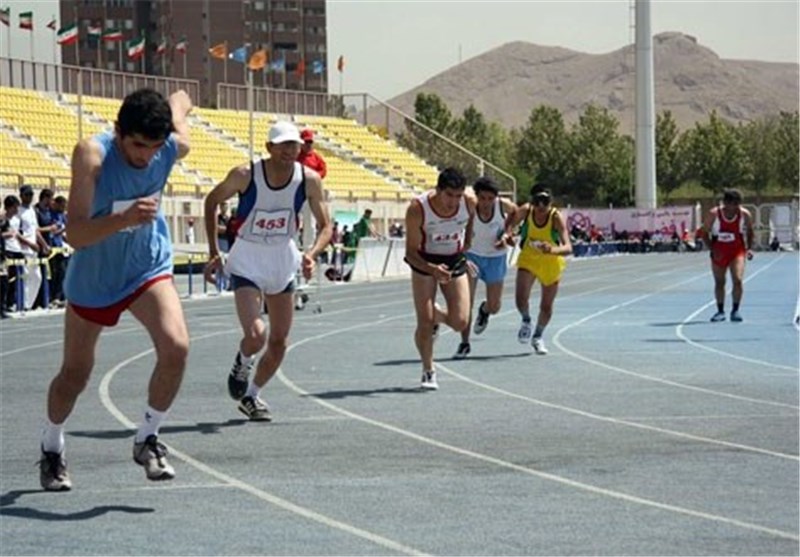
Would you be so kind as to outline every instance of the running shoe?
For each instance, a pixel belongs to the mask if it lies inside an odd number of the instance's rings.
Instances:
[[[720,311],[718,311],[711,317],[710,321],[713,322],[720,322],[725,321],[726,317],[724,312]]]
[[[490,315],[484,310],[485,302],[480,305],[478,310],[478,314],[475,322],[473,330],[474,334],[478,335],[482,333],[487,327]]]
[[[738,311],[739,310],[735,310],[731,312],[730,317],[730,321],[733,322],[741,322],[744,320],[743,319],[741,315]]]
[[[241,360],[241,354],[237,353],[235,360],[228,377],[228,391],[230,396],[235,400],[241,400],[247,390],[249,383],[249,376],[255,364],[255,359],[249,364],[244,364]]]
[[[466,342],[459,343],[459,345],[455,354],[454,353],[453,359],[465,359],[471,351],[470,343]]]
[[[536,354],[541,355],[547,355],[548,351],[541,337],[533,337],[531,344]]]
[[[521,324],[520,328],[518,332],[518,342],[522,344],[527,344],[531,342],[532,332],[532,326],[530,321],[523,320]]]
[[[47,491],[69,491],[72,487],[72,483],[67,470],[67,464],[62,453],[49,452],[42,450],[42,459],[38,462],[40,469],[40,482],[43,489]]]
[[[272,420],[271,413],[268,406],[264,401],[257,397],[246,397],[242,398],[238,407],[239,411],[246,415],[251,421],[264,421],[268,422]]]
[[[167,448],[163,443],[159,442],[156,434],[151,434],[142,442],[134,442],[133,449],[133,457],[134,461],[145,469],[147,479],[154,481],[172,480],[175,476],[175,472],[172,466],[167,462],[166,457],[168,453]]]
[[[421,390],[438,390],[439,386],[438,385],[435,372],[431,371],[423,371],[422,375],[421,384]]]

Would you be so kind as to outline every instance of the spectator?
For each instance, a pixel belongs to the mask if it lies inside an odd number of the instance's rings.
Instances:
[[[21,235],[19,239],[22,255],[26,258],[24,288],[24,309],[31,309],[36,301],[42,281],[41,269],[38,260],[39,254],[48,255],[50,248],[43,238],[38,229],[38,224],[36,212],[32,205],[34,193],[33,188],[29,185],[23,185],[20,189],[19,231]]]
[[[66,218],[66,205],[67,201],[64,196],[59,195],[54,198],[51,207],[51,214],[53,223],[55,228],[51,235],[51,243],[54,253],[50,258],[51,280],[51,297],[52,305],[59,307],[65,306],[65,299],[63,289],[63,283],[69,258],[68,247],[65,240]]]
[[[770,243],[770,250],[773,251],[779,251],[780,249],[780,242],[777,236],[776,237],[775,235]]]
[[[299,134],[303,142],[300,154],[297,159],[301,164],[316,171],[323,180],[327,173],[327,166],[322,156],[313,149],[314,138],[314,134],[313,130],[306,128]]]
[[[194,219],[189,218],[187,222],[185,233],[185,239],[186,243],[191,245],[195,243],[195,238]]]
[[[376,230],[371,221],[372,209],[365,209],[362,218],[353,226],[354,240],[354,244],[352,247],[357,248],[361,239],[368,236],[371,237],[381,237]]]
[[[7,269],[6,264],[7,259],[22,258],[18,238],[18,218],[14,218],[18,215],[20,199],[13,195],[8,195],[3,202],[4,213],[0,220],[0,266],[0,312],[0,316],[4,319],[13,307],[15,294],[15,281],[11,283],[11,278],[16,277],[16,267],[12,266]],[[17,223],[16,227],[12,226],[12,221]]]
[[[45,188],[40,191],[38,203],[34,207],[39,232],[48,248],[48,254],[52,248],[52,237],[58,226],[53,223],[52,212],[51,208],[52,204],[53,194],[52,190]],[[39,268],[43,274],[43,283],[47,279],[48,295],[48,306],[52,297],[52,280],[47,278],[47,267],[43,265]],[[44,300],[45,288],[40,288],[33,307],[45,308],[46,305]],[[43,256],[48,255],[40,250],[38,255]],[[45,264],[49,266],[50,260]]]

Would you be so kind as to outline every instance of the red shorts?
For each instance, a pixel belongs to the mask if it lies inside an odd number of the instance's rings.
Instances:
[[[710,254],[711,256],[712,264],[724,268],[729,267],[732,262],[738,258],[744,258],[746,254],[746,250],[738,246],[731,246],[731,248],[720,246],[712,246]]]
[[[106,307],[92,308],[77,305],[70,303],[70,307],[81,317],[86,320],[97,324],[110,327],[115,326],[118,322],[122,313],[129,308],[132,303],[145,291],[154,284],[163,280],[170,280],[174,277],[170,274],[166,275],[160,275],[152,278],[141,285],[131,294],[118,302]]]

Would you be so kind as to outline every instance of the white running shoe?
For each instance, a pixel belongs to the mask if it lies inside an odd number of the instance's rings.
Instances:
[[[547,355],[548,351],[544,344],[543,339],[539,337],[540,338],[533,338],[531,344],[536,354],[541,355]]]
[[[434,371],[423,371],[422,375],[421,384],[421,390],[438,390],[439,387],[436,379],[436,375]]]
[[[518,342],[522,344],[527,344],[531,341],[532,333],[532,326],[530,321],[522,321],[520,328],[518,332]]]
[[[721,311],[717,311],[711,318],[710,321],[713,322],[720,322],[725,321],[726,317],[725,313]]]

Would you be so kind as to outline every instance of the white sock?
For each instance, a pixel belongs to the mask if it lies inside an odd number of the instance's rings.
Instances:
[[[248,366],[252,364],[255,361],[257,353],[250,356],[246,356],[240,349],[239,354],[240,362],[245,365]]]
[[[143,418],[136,433],[135,442],[139,443],[145,441],[149,435],[157,435],[161,423],[169,411],[158,411],[149,406],[144,413]]]
[[[253,380],[251,380],[248,387],[245,397],[249,397],[256,398],[259,396],[262,387],[257,386]]]
[[[54,424],[47,419],[42,435],[42,450],[59,454],[63,453],[65,447],[64,424]]]

